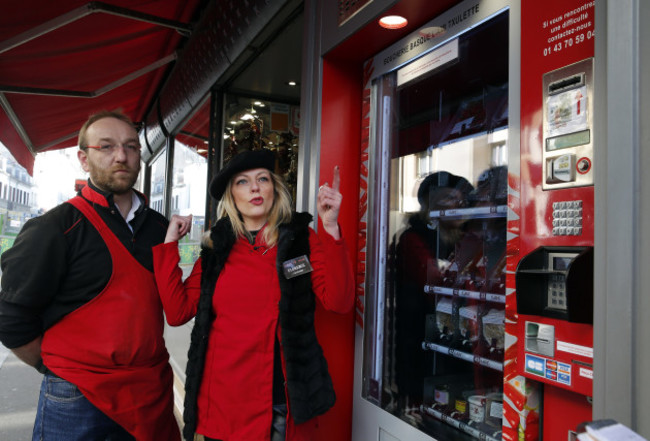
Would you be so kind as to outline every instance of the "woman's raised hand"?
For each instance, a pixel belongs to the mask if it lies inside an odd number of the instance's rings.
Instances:
[[[170,220],[165,239],[164,243],[167,243],[180,240],[183,237],[190,232],[192,223],[192,216],[191,214],[187,216],[173,215]]]
[[[340,233],[338,223],[338,217],[342,199],[342,195],[339,191],[340,182],[339,167],[335,165],[333,173],[332,188],[326,183],[320,186],[317,199],[317,209],[325,230],[329,234],[335,239],[340,239]]]

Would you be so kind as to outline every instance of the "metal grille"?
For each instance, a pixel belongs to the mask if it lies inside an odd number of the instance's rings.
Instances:
[[[373,0],[339,0],[338,5],[338,25],[340,26],[362,8],[371,2]]]

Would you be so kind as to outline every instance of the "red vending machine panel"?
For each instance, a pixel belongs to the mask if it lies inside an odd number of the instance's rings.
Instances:
[[[591,420],[591,398],[593,386],[593,253],[594,187],[593,126],[594,2],[553,0],[548,2],[522,2],[521,117],[521,141],[519,221],[515,230],[519,239],[519,257],[512,262],[515,269],[516,313],[513,327],[517,338],[517,373],[540,386],[542,406],[540,436],[543,441],[568,440],[581,422]]]

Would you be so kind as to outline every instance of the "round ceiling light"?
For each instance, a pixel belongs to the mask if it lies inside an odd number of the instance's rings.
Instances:
[[[407,19],[403,17],[395,15],[391,15],[383,17],[379,20],[379,25],[384,28],[389,29],[399,29],[405,27],[408,23]]]

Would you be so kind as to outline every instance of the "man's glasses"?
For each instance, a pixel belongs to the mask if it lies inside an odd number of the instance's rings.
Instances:
[[[86,146],[89,148],[97,150],[104,153],[114,153],[118,148],[121,144],[123,146],[126,152],[134,154],[139,154],[141,149],[140,145],[136,143],[118,144],[114,144],[106,143],[98,146]]]

